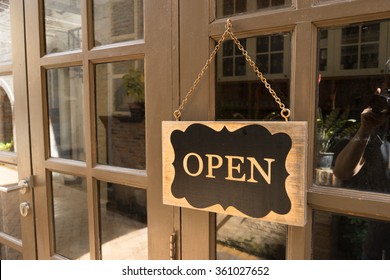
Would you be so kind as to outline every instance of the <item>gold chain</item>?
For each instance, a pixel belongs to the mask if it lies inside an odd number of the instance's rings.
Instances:
[[[222,44],[228,35],[229,35],[234,42],[242,53],[249,64],[258,77],[268,90],[281,110],[281,115],[287,122],[290,115],[290,111],[281,101],[281,100],[263,75],[253,61],[238,39],[231,30],[232,26],[232,22],[229,18],[225,27],[226,28],[206,63],[199,74],[177,110],[175,110],[173,114],[177,122],[180,119],[181,113],[187,103],[189,98],[193,93],[195,89],[198,84],[211,63]]]

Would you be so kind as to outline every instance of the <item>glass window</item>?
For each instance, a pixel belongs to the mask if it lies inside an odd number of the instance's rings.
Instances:
[[[144,38],[143,9],[143,0],[119,0],[115,1],[105,0],[93,0],[94,24],[94,42],[95,46],[140,39]]]
[[[14,112],[14,101],[13,84],[13,80],[12,76],[0,76],[0,130],[0,152],[11,152],[15,151],[15,134],[14,125],[15,121]]]
[[[0,63],[10,63],[12,60],[12,47],[11,37],[10,14],[10,7],[9,0],[0,0]]]
[[[354,0],[312,0],[316,6],[317,5],[332,3],[332,4],[334,3],[341,2],[345,2],[356,1]]]
[[[331,186],[336,186],[361,190],[390,193],[390,165],[389,161],[390,151],[389,123],[390,109],[390,49],[389,44],[390,20],[386,20],[379,22],[362,23],[337,28],[319,29],[319,73],[316,142],[315,182],[320,185]]]
[[[81,1],[79,0],[60,1],[56,0],[44,0],[45,16],[45,21],[46,51],[47,54],[67,51],[81,48],[82,35],[81,24]]]
[[[90,259],[89,250],[88,214],[86,178],[66,174],[56,173],[52,173],[53,216],[55,239],[55,253],[56,253],[71,259]]]
[[[242,13],[253,12],[261,10],[276,9],[284,8],[292,6],[292,0],[255,0],[257,1],[251,0],[216,0],[216,10],[218,18]]]
[[[23,260],[22,253],[17,251],[10,247],[2,244],[0,244],[0,260]]]
[[[388,222],[335,214],[333,213],[314,210],[313,233],[313,259],[320,260],[390,260],[390,223]]]
[[[274,99],[255,74],[240,51],[232,41],[225,41],[222,47],[223,51],[217,53],[216,109],[215,120],[283,120],[279,115],[280,110]],[[244,218],[217,214],[217,227],[216,231],[217,249],[217,259],[285,259],[287,232],[287,226],[279,224]],[[260,70],[267,79],[284,104],[288,107],[290,88],[290,33],[240,39],[240,41]],[[237,72],[236,60],[242,58],[244,63],[240,66],[241,72]]]
[[[146,169],[145,126],[145,99],[144,76],[144,60],[131,60],[119,62],[100,64],[95,65],[96,77],[96,108],[98,163],[143,170]]]
[[[148,260],[148,238],[147,223],[146,200],[146,190],[111,183],[99,182],[100,214],[100,228],[101,254],[103,260]]]
[[[19,208],[20,201],[19,200],[20,194],[18,190],[14,190],[12,191],[4,192],[0,191],[0,232],[4,233],[18,239],[21,239],[21,222]],[[0,163],[0,187],[7,188],[18,184],[18,174],[17,167],[13,165],[6,164]]]
[[[83,80],[83,72],[80,66],[73,67],[47,70],[47,84],[48,104],[49,124],[50,146],[50,156],[53,157],[85,161],[84,125],[84,113]]]
[[[217,52],[217,72],[216,95],[216,119],[272,119],[277,118],[280,110],[278,105],[268,91],[261,82],[245,59],[241,52],[232,41],[225,41],[222,46],[222,52]],[[259,69],[264,75],[284,104],[288,107],[289,101],[290,73],[290,33],[272,35],[255,37],[240,39],[241,43],[255,62]]]
[[[252,219],[217,214],[217,226],[216,224],[217,242],[216,254],[218,260],[246,260],[271,259],[283,260],[286,258],[285,253],[286,249],[287,231],[287,226],[282,224],[265,222]]]
[[[379,63],[380,27],[380,23],[374,23],[370,24],[363,24],[342,28],[341,43],[341,58],[340,69],[352,69],[373,68],[377,68]]]

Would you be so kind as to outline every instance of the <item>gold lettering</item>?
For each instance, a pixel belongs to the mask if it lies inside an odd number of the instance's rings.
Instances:
[[[189,153],[184,157],[183,162],[183,167],[186,173],[191,176],[195,177],[200,175],[203,169],[203,163],[202,159],[198,154],[194,153]],[[199,167],[197,172],[193,173],[191,173],[188,169],[188,158],[191,156],[195,156],[197,158]]]
[[[215,178],[215,176],[213,174],[213,169],[217,169],[221,167],[223,163],[223,160],[221,156],[213,154],[206,154],[206,155],[208,159],[208,173],[206,176],[206,177],[211,178]],[[217,159],[217,164],[215,165],[213,165],[213,158]]]
[[[246,175],[245,174],[241,177],[239,178],[233,177],[233,170],[236,170],[239,175],[241,171],[241,167],[240,162],[238,165],[234,166],[233,165],[233,160],[239,160],[242,164],[244,161],[244,157],[236,156],[225,156],[226,159],[227,157],[228,163],[228,176],[224,178],[228,180],[239,181],[245,181],[245,180]]]
[[[253,183],[257,183],[258,181],[254,179],[254,166],[257,169],[268,184],[271,184],[271,178],[272,172],[271,163],[275,161],[275,159],[265,158],[263,159],[268,162],[268,174],[266,174],[266,173],[260,165],[255,158],[251,157],[247,157],[247,158],[251,163],[251,176],[249,180],[246,181]]]

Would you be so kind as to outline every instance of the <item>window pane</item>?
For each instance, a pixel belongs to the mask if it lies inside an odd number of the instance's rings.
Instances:
[[[53,217],[55,237],[55,253],[56,253],[71,259],[90,259],[89,250],[88,214],[86,178],[71,175],[56,173],[52,173],[53,210]]]
[[[342,29],[342,44],[347,44],[358,43],[359,39],[359,26],[354,26],[350,27],[346,27]]]
[[[375,24],[370,24],[362,25],[361,30],[362,28],[362,42],[372,42],[379,41],[380,37],[380,24],[378,23],[373,23]]]
[[[120,42],[132,40],[142,39],[144,35],[143,16],[143,0],[119,0],[115,1],[105,0],[93,0],[94,25],[95,46],[103,45]]]
[[[47,84],[48,104],[49,124],[50,146],[50,156],[55,157],[85,161],[84,128],[84,115],[83,78],[83,72],[81,67],[64,68],[47,70]]]
[[[11,152],[15,151],[15,134],[14,125],[15,121],[14,114],[14,102],[13,81],[12,76],[0,76],[0,130],[0,152]]]
[[[330,35],[326,38],[318,37],[321,44],[319,51],[320,60],[319,73],[316,142],[317,155],[314,175],[316,184],[328,186],[335,186],[360,190],[390,193],[390,165],[389,161],[390,151],[389,123],[390,109],[390,68],[388,40],[388,32],[390,25],[390,19],[379,22],[357,24],[353,26],[334,28],[320,30],[319,35],[325,30]],[[331,39],[343,35],[350,44],[344,45],[344,40]],[[381,92],[381,96],[374,94],[378,87]],[[376,113],[376,108],[382,108],[383,113]],[[381,33],[380,39],[376,36]],[[338,53],[342,54],[340,59]]]
[[[390,259],[390,223],[388,222],[349,216],[339,215],[322,211],[314,211],[313,242],[313,259],[322,260],[375,260]]]
[[[341,69],[357,69],[358,67],[358,47],[356,46],[347,46],[341,48]]]
[[[325,4],[330,3],[345,2],[356,1],[354,0],[311,0],[313,1],[315,5]]]
[[[2,244],[0,244],[0,260],[23,260],[22,253],[17,251],[10,247]]]
[[[21,240],[21,224],[19,208],[20,201],[19,200],[20,195],[19,191],[16,190],[8,192],[0,192],[0,231],[13,237]],[[0,186],[5,187],[13,186],[18,184],[18,174],[17,167],[9,164],[4,164],[0,162]]]
[[[99,64],[95,66],[96,74],[96,87],[97,133],[98,163],[143,170],[146,169],[145,128],[145,104],[144,81],[144,64],[143,60],[131,60],[127,61],[103,64]]]
[[[281,224],[265,222],[251,219],[230,216],[219,214],[217,216],[217,259],[222,260],[234,260],[274,259],[281,260],[285,259],[286,242],[287,234],[287,226]]]
[[[0,63],[10,63],[12,60],[12,47],[11,36],[10,17],[10,13],[9,0],[0,0]]]
[[[250,0],[252,1],[244,0],[216,0],[216,7],[217,17],[219,18],[223,17],[242,13],[246,13],[255,12],[260,10],[277,9],[291,7],[292,3],[292,0],[256,0],[258,1]]]
[[[270,119],[279,117],[280,108],[271,95],[258,78],[249,65],[240,51],[230,55],[221,52],[217,53],[217,63],[216,104],[216,119]],[[288,107],[289,102],[290,70],[290,61],[284,58],[290,57],[290,33],[276,35],[253,37],[252,38],[240,39],[240,41],[245,42],[244,47],[250,56],[255,62],[259,69],[265,76],[283,103]],[[231,41],[226,41],[223,45],[227,44],[231,45]],[[278,49],[278,51],[271,51],[272,47]]]
[[[62,52],[81,48],[82,33],[81,28],[81,0],[60,1],[56,0],[44,0],[45,16],[45,24],[46,46],[46,53],[51,53]]]
[[[134,188],[126,186],[103,182],[99,182],[100,212],[100,228],[101,254],[103,260],[144,260],[148,259],[148,238],[147,223],[146,200],[146,190]]]

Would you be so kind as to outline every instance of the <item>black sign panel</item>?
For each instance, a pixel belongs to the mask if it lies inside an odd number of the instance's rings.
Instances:
[[[233,132],[228,131],[225,126],[221,131],[216,131],[202,124],[193,124],[188,127],[185,132],[175,130],[171,135],[171,141],[175,154],[175,160],[173,164],[175,171],[175,175],[172,186],[172,194],[177,198],[185,198],[189,204],[196,208],[203,208],[219,203],[223,209],[232,206],[249,216],[257,218],[264,217],[272,210],[279,214],[287,214],[291,208],[291,202],[286,192],[285,183],[288,174],[285,167],[286,158],[291,146],[291,139],[286,133],[280,133],[273,135],[265,128],[259,125],[252,125],[241,128]],[[235,199],[238,194],[240,200]]]

